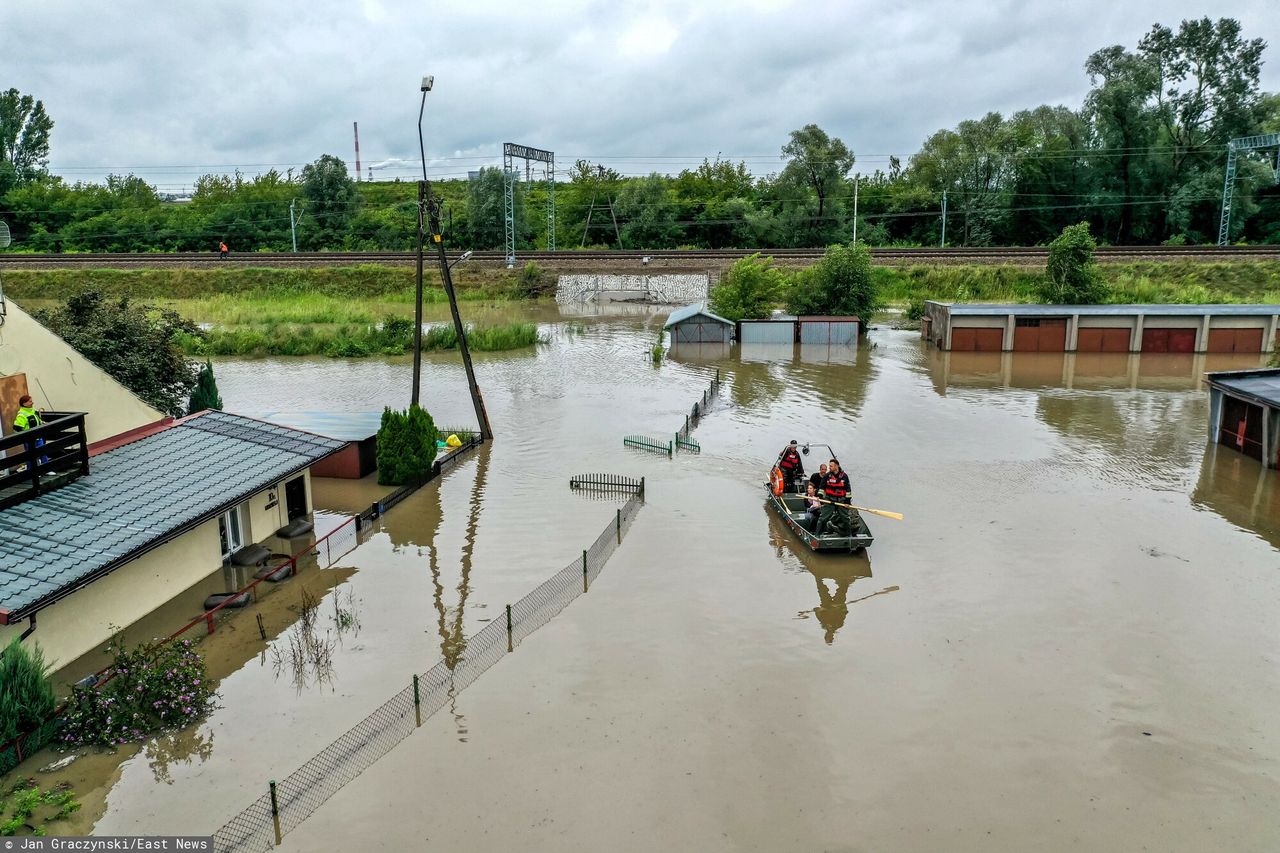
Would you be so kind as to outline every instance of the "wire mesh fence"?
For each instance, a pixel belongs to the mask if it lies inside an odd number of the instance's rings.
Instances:
[[[571,489],[606,493],[628,497],[607,526],[582,554],[515,603],[465,642],[455,661],[441,660],[425,673],[413,676],[412,683],[282,781],[269,781],[266,792],[214,833],[214,848],[221,853],[265,851],[321,807],[326,800],[406,738],[417,727],[537,629],[553,619],[575,598],[587,591],[623,539],[644,502],[644,480],[605,474],[577,475],[570,482]]]
[[[711,403],[718,394],[720,386],[720,374],[718,368],[708,388],[703,391],[700,399],[694,402],[689,414],[685,416],[683,425],[675,432],[673,441],[665,442],[644,436],[634,435],[624,437],[624,445],[666,454],[672,457],[677,450],[701,453],[701,445],[691,437],[691,431],[695,429]]]

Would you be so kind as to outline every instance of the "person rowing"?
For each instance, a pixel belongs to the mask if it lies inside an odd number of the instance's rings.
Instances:
[[[841,470],[838,460],[832,458],[828,464],[828,473],[823,485],[826,501],[818,520],[818,532],[848,535],[852,527],[850,501],[851,487],[848,475]]]

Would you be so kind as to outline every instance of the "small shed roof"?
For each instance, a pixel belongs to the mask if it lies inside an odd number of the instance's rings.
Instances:
[[[1217,387],[1235,396],[1251,400],[1260,404],[1280,408],[1280,369],[1273,368],[1266,369],[1212,372],[1205,375],[1210,385]]]
[[[225,412],[209,410],[95,455],[89,473],[68,484],[0,512],[0,616],[11,622],[54,602],[164,542],[229,509],[259,491],[303,469],[345,446],[343,442]]]
[[[1126,304],[1104,305],[1062,305],[999,303],[959,303],[933,302],[949,309],[952,316],[981,315],[1051,316],[1056,317],[1074,314],[1112,316],[1140,314],[1158,316],[1201,316],[1205,314],[1235,316],[1268,316],[1280,314],[1280,305],[1272,304]]]
[[[730,326],[734,325],[731,321],[713,313],[706,307],[705,303],[699,302],[673,311],[664,324],[664,328],[668,328],[674,325],[698,316],[705,317],[715,322]]]
[[[262,420],[279,425],[349,442],[360,442],[377,435],[381,425],[382,412],[335,412],[293,411],[291,412],[267,412],[259,416]]]

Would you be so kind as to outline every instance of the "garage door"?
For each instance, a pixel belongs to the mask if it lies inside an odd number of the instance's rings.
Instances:
[[[1127,353],[1130,349],[1131,329],[1116,327],[1099,327],[1093,328],[1087,327],[1078,329],[1077,340],[1077,352],[1084,352]]]
[[[1193,353],[1195,349],[1196,329],[1192,328],[1144,328],[1141,352],[1148,353]]]
[[[1225,395],[1224,394],[1219,434],[1219,442],[1261,461],[1262,453],[1262,408]]]
[[[1261,352],[1264,330],[1260,328],[1252,329],[1243,328],[1235,329],[1228,328],[1224,329],[1210,329],[1207,346],[1207,353],[1245,353],[1256,354]]]
[[[1065,352],[1066,336],[1066,319],[1061,319],[1016,319],[1013,350],[1017,352]]]
[[[997,352],[1002,351],[1003,335],[1003,329],[997,328],[984,328],[952,327],[952,351]]]

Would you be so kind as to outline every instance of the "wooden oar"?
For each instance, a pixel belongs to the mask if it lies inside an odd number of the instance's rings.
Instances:
[[[846,606],[855,603],[883,594],[897,591],[901,588],[897,585],[893,585],[877,592],[851,600],[846,602]]]
[[[905,516],[901,513],[846,504],[815,497],[813,499],[822,503],[851,508],[863,512],[868,512],[873,514],[898,520],[903,520]],[[806,495],[801,495],[807,502],[811,498]]]

